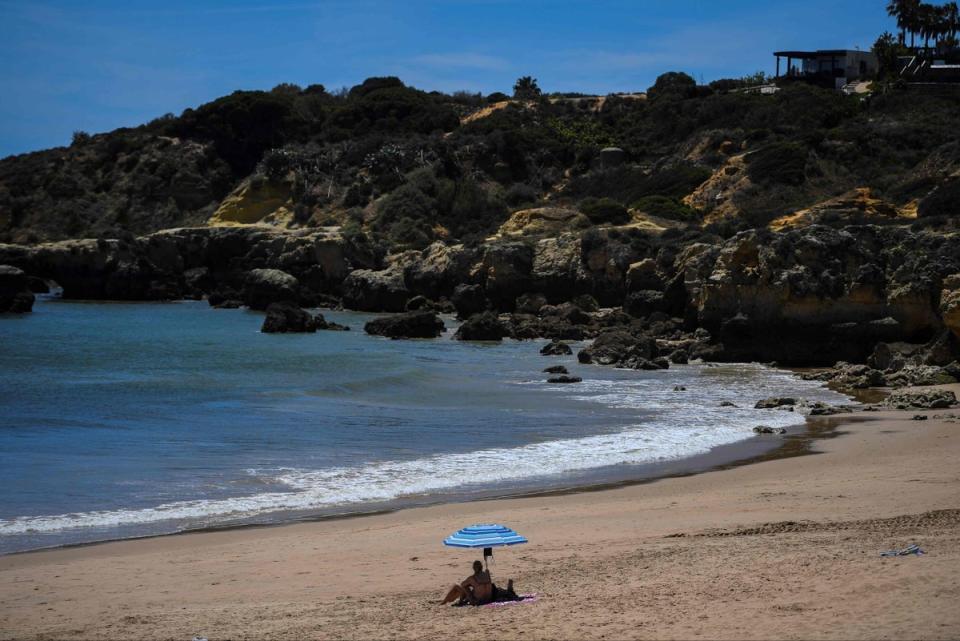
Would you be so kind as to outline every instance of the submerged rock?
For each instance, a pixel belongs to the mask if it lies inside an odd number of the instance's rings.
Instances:
[[[550,366],[541,371],[545,373],[554,374],[567,374],[569,373],[566,367],[562,365],[553,365],[555,366]]]
[[[567,384],[583,382],[581,377],[565,375],[556,376],[548,378],[547,382],[555,384]]]
[[[444,322],[435,313],[428,311],[418,311],[405,313],[375,319],[366,323],[364,329],[366,333],[373,335],[380,335],[395,339],[404,338],[436,338],[445,330]]]

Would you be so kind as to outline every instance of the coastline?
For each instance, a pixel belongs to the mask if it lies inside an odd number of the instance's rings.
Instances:
[[[505,490],[489,489],[476,491],[469,495],[456,492],[421,499],[407,498],[381,503],[371,502],[363,509],[348,511],[281,512],[261,520],[229,522],[179,530],[75,542],[1,553],[0,559],[13,555],[22,555],[158,538],[227,531],[283,527],[296,524],[325,522],[369,517],[416,509],[454,504],[561,496],[604,491],[735,468],[761,462],[814,454],[813,445],[819,440],[839,436],[837,429],[842,423],[870,420],[870,416],[852,417],[848,413],[828,416],[806,417],[804,423],[786,428],[787,434],[780,436],[755,435],[742,440],[713,447],[705,453],[657,462],[617,466],[581,473],[583,481],[524,489]]]
[[[487,622],[504,638],[674,638],[700,635],[719,638],[807,637],[828,638],[907,637],[950,638],[960,633],[960,615],[948,613],[960,592],[955,579],[960,569],[957,458],[960,454],[960,429],[945,420],[910,421],[912,416],[952,413],[944,410],[840,415],[833,433],[844,437],[812,441],[812,456],[777,458],[736,467],[604,489],[426,506],[361,517],[130,540],[0,557],[0,638],[180,638],[201,635],[210,638],[340,638],[485,637]],[[451,552],[439,543],[443,536],[466,523],[489,520],[504,521],[531,539],[531,545],[496,552],[495,576],[515,576],[521,589],[543,595],[537,604],[490,610],[441,609],[429,603],[442,587],[461,576],[473,555]],[[916,542],[927,550],[928,556],[880,559],[879,551]],[[635,598],[622,598],[625,586]]]

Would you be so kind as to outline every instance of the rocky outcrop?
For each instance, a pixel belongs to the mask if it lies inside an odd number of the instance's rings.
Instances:
[[[691,294],[698,324],[715,333],[723,347],[722,358],[730,360],[773,360],[794,364],[822,364],[839,360],[863,362],[877,342],[926,339],[944,326],[934,305],[937,283],[960,266],[960,243],[942,235],[889,227],[862,227],[839,230],[818,226],[777,234],[755,231],[741,233],[725,243],[709,269],[688,274],[687,289]]]
[[[138,238],[73,240],[29,246],[0,244],[0,262],[17,266],[33,276],[53,281],[61,287],[65,298],[108,300],[156,300],[199,297],[220,291],[239,293],[244,287],[247,274],[252,269],[278,269],[294,277],[299,281],[299,296],[306,302],[318,296],[338,293],[346,275],[355,268],[368,268],[376,264],[376,255],[369,247],[344,240],[339,234],[313,230],[288,231],[251,227],[187,228],[169,230]]]
[[[298,300],[299,291],[299,282],[295,277],[280,270],[274,269],[253,269],[248,274],[245,280],[243,294],[244,302],[250,309],[263,310],[273,303],[284,301]]]
[[[509,334],[508,330],[500,321],[497,315],[492,312],[483,312],[472,316],[464,322],[456,331],[454,338],[458,340],[477,341],[500,341],[505,336]]]
[[[21,269],[8,265],[0,265],[0,313],[24,313],[31,312],[35,297],[30,289],[27,275]]]
[[[940,312],[945,326],[960,340],[960,272],[949,276],[943,280],[943,286],[940,295]]]
[[[948,390],[930,390],[921,392],[912,392],[906,391],[894,392],[883,401],[883,406],[899,409],[911,409],[915,408],[926,409],[936,409],[952,407],[958,403],[955,394]]]
[[[373,320],[366,323],[364,329],[367,334],[378,335],[395,339],[404,338],[436,338],[444,331],[445,327],[443,322],[435,313],[427,311],[416,311],[379,318]]]

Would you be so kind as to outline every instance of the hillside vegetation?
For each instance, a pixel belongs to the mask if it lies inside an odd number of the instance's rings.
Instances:
[[[700,86],[683,73],[662,75],[644,97],[610,95],[601,100],[539,95],[527,87],[521,99],[507,101],[507,96],[427,93],[405,85],[397,78],[371,78],[347,91],[332,94],[320,86],[281,85],[270,91],[239,91],[176,116],[166,115],[142,126],[92,136],[78,132],[69,146],[0,159],[0,242],[30,243],[76,237],[114,238],[183,226],[264,222],[296,229],[340,225],[346,234],[363,234],[386,250],[421,249],[435,240],[474,242],[497,232],[513,212],[548,206],[580,211],[579,228],[626,223],[649,214],[728,237],[740,230],[758,227],[860,188],[895,211],[919,212],[923,225],[942,225],[957,216],[956,177],[960,172],[960,94],[924,93],[888,87],[868,96],[850,96],[801,84],[789,84],[772,96],[729,91],[732,81]],[[615,164],[602,159],[601,150],[612,145],[626,152]]]

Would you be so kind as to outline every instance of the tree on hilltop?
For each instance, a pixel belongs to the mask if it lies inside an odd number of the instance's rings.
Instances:
[[[517,80],[513,88],[514,94],[514,98],[520,100],[537,100],[543,94],[539,87],[536,79],[530,76],[523,76]]]

